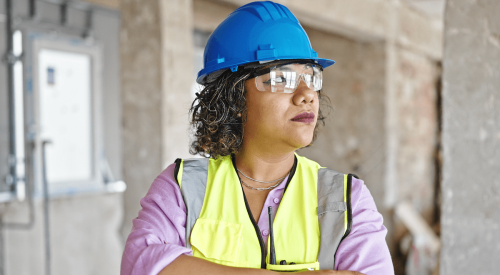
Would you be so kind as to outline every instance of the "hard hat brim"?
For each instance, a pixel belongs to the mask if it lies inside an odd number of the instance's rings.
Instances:
[[[228,62],[217,64],[216,66],[212,66],[202,69],[198,74],[196,82],[204,86],[207,82],[207,76],[210,74],[215,74],[220,75],[222,71],[239,66],[250,63],[256,61],[245,61],[241,60],[236,62]],[[291,57],[289,58],[281,58],[276,60],[300,59],[306,59],[313,60],[324,68],[328,67],[334,64],[335,62],[334,60],[319,58],[303,58]],[[269,61],[267,60],[258,60],[261,61]]]

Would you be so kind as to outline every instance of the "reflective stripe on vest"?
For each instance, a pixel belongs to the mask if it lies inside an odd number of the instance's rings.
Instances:
[[[265,260],[267,269],[280,270],[299,270],[308,267],[324,269],[334,269],[336,251],[342,240],[349,234],[352,222],[350,199],[351,183],[352,176],[343,174],[327,168],[322,168],[315,162],[296,155],[296,169],[290,180],[273,223],[277,263],[285,259],[288,263],[295,262],[296,266],[274,266],[269,264],[269,255]],[[181,192],[187,209],[186,232],[186,247],[193,249],[193,255],[214,262],[230,266],[262,268],[262,254],[260,241],[250,217],[251,213],[245,206],[244,194],[230,156],[226,156],[216,159],[189,159],[176,161],[175,176],[181,188]],[[318,184],[306,184],[312,181]],[[269,245],[265,250],[269,251]]]
[[[188,159],[181,161],[180,159],[176,160],[176,168],[175,170],[176,178],[179,184],[187,212],[186,227],[186,239],[185,244],[187,248],[191,248],[190,239],[191,231],[199,216],[204,202],[208,172],[209,159],[205,158],[200,158],[196,159]]]

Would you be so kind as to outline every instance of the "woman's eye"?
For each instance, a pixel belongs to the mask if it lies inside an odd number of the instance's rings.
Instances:
[[[265,82],[264,82],[265,84],[278,83],[286,83],[286,79],[285,78],[281,76],[277,76],[277,77],[272,78]]]
[[[277,77],[273,80],[277,83],[279,83],[286,82],[285,78],[280,76]]]

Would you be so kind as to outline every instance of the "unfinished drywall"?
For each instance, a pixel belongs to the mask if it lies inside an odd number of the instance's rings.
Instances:
[[[442,240],[441,275],[474,274],[491,275],[499,273],[500,267],[500,182],[498,175],[500,168],[500,41],[500,2],[496,0],[481,0],[475,1],[457,0],[447,2],[445,18],[445,42],[443,68],[443,175],[442,185],[443,203],[441,222],[442,226]]]

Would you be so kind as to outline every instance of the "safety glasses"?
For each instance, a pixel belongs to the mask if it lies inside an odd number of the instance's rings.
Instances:
[[[256,88],[260,91],[282,93],[293,93],[299,85],[301,80],[307,85],[307,87],[315,91],[321,90],[322,86],[322,67],[316,64],[306,63],[307,64],[294,63],[290,64],[266,67],[256,70],[252,75],[255,79]]]

